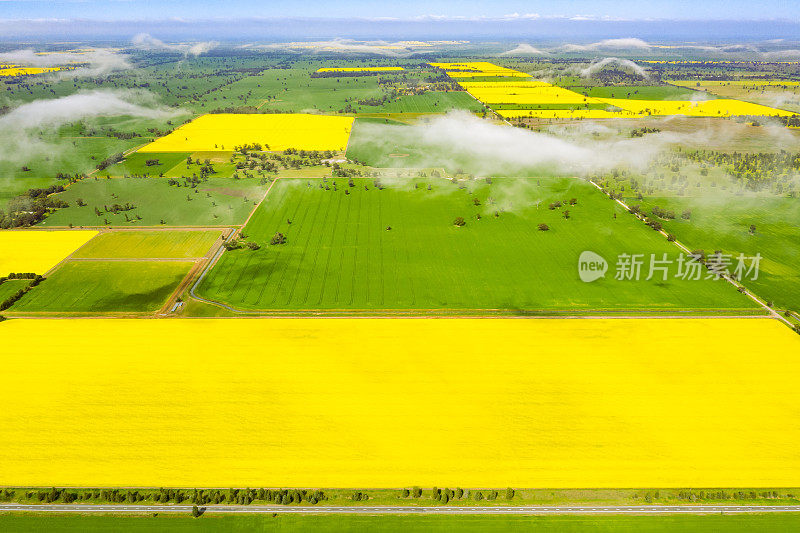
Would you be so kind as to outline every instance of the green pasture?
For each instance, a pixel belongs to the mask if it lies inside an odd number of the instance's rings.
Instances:
[[[101,259],[112,258],[117,259],[140,258],[196,258],[204,256],[221,235],[221,230],[145,230],[141,231],[115,231],[101,233],[73,254],[72,258],[82,258]]]
[[[538,313],[734,313],[755,311],[755,305],[725,282],[654,278],[650,281],[614,280],[615,263],[620,253],[679,255],[677,250],[666,238],[634,219],[589,184],[576,179],[494,179],[491,185],[482,180],[455,183],[444,179],[395,179],[376,188],[372,179],[356,179],[350,188],[346,179],[327,180],[327,190],[320,180],[280,180],[244,230],[248,240],[260,244],[260,250],[241,249],[225,252],[198,289],[201,296],[244,310],[454,310],[519,314]],[[578,258],[585,249],[596,252],[609,261],[609,271],[603,279],[584,284],[578,277]],[[557,201],[567,202],[574,197],[578,203],[552,210],[547,205]],[[269,244],[278,231],[286,237],[286,244]],[[453,223],[458,216],[466,222],[461,228]],[[549,231],[539,231],[539,223],[547,224]]]
[[[628,199],[629,203],[641,204],[643,210],[650,212],[654,206],[677,213],[675,220],[662,220],[665,230],[674,233],[678,239],[691,249],[703,249],[707,254],[720,250],[735,257],[742,253],[749,257],[758,254],[762,256],[757,280],[744,279],[744,284],[762,297],[773,302],[777,308],[800,310],[800,199],[763,196],[750,197],[720,194],[715,196],[691,197],[649,197],[643,201]],[[690,220],[681,219],[681,214],[687,210],[691,212]],[[755,233],[750,233],[750,225],[755,225]]]
[[[9,312],[30,313],[40,313],[89,314],[127,312],[154,312],[162,306],[167,298],[187,274],[193,264],[191,261],[114,261],[72,260],[65,263],[10,308]]]
[[[69,207],[57,210],[39,224],[46,227],[63,226],[104,226],[106,221],[112,226],[136,227],[165,225],[172,226],[225,226],[243,223],[263,195],[268,185],[261,183],[259,178],[236,179],[228,178],[211,178],[194,188],[179,180],[180,186],[169,185],[167,178],[88,178],[72,185],[65,191],[56,196],[69,203]],[[107,212],[106,206],[133,204],[134,209],[117,213]],[[76,204],[80,198],[86,205],[81,207]],[[102,212],[98,217],[95,208]]]

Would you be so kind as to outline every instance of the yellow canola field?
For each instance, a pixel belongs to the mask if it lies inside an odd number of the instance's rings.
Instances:
[[[466,90],[473,89],[499,89],[501,88],[509,90],[516,88],[543,87],[551,87],[552,85],[546,82],[531,80],[527,80],[523,81],[486,81],[478,82],[460,81],[459,85]]]
[[[608,99],[598,98],[597,100],[639,115],[681,115],[701,117],[722,117],[748,115],[769,116],[791,116],[795,113],[762,105],[731,99],[717,99],[697,102],[687,101],[640,100],[630,99]]]
[[[6,68],[0,68],[0,77],[20,76],[27,75],[33,75],[62,70],[58,67],[27,67],[11,66]]]
[[[800,337],[772,319],[325,319],[273,318],[244,320],[214,319],[136,320],[121,319],[9,320],[0,324],[4,355],[0,385],[5,405],[0,412],[0,485],[22,486],[345,487],[459,486],[472,487],[791,487],[800,479],[798,406],[800,402]],[[657,351],[643,357],[641,347],[658,347]]]
[[[170,134],[156,140],[142,148],[138,152],[185,152],[233,150],[234,146],[257,143],[269,150],[278,151],[290,148],[309,150],[342,150],[346,148],[354,119],[350,117],[303,114],[206,114],[178,128]]]
[[[12,230],[0,230],[0,276],[5,276],[12,272],[18,272],[44,274],[95,236],[99,232],[83,230],[44,231],[32,230],[24,231]]]
[[[369,72],[398,71],[402,71],[405,69],[402,67],[397,66],[393,67],[352,67],[354,68],[346,67],[340,67],[320,68],[315,72]]]
[[[530,75],[525,73],[504,67],[501,67],[488,62],[462,62],[460,63],[429,63],[429,65],[445,70],[449,76],[454,78],[461,77],[495,76],[516,77],[530,77]]]

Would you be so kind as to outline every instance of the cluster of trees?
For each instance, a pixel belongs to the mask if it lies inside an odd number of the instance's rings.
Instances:
[[[288,241],[286,237],[283,233],[277,232],[276,233],[270,240],[270,245],[280,245],[284,244]]]
[[[254,251],[260,249],[260,245],[252,241],[248,241],[243,238],[238,239],[234,239],[224,242],[223,245],[225,249],[229,251],[246,248]]]
[[[165,504],[180,504],[186,502],[196,505],[227,504],[248,505],[255,501],[260,501],[283,505],[305,503],[316,504],[329,498],[324,491],[307,489],[191,489],[141,489],[137,490],[103,489],[73,490],[52,487],[51,489],[29,490],[22,494],[24,499],[44,503],[70,503],[87,500],[114,503],[130,503],[151,502]],[[0,501],[14,501],[19,499],[18,491],[13,489],[2,489],[0,493]]]
[[[471,498],[476,501],[487,500],[493,501],[500,497],[500,492],[495,490],[482,491],[480,490],[466,490],[459,488],[453,489],[433,487],[431,494],[432,499],[445,504],[452,500],[461,500],[467,498]],[[514,489],[509,487],[505,490],[504,498],[509,501],[513,499],[516,493]],[[403,491],[405,497],[407,491]],[[415,486],[414,490],[419,489]]]
[[[117,153],[108,157],[97,164],[96,168],[99,170],[104,170],[110,166],[122,162],[124,159],[124,153]]]
[[[675,212],[670,210],[665,210],[658,206],[654,206],[651,211],[652,215],[656,217],[664,219],[669,220],[675,219]]]
[[[333,163],[332,168],[332,177],[356,177],[363,176],[362,170],[355,168],[345,168],[337,163]]]
[[[764,152],[753,153],[698,150],[686,153],[685,157],[690,161],[702,164],[708,164],[723,168],[730,175],[752,190],[762,189],[777,182],[789,180],[796,177],[800,170],[800,153],[796,152],[792,153],[782,150],[776,153]]]
[[[779,121],[786,126],[793,127],[800,127],[800,116],[796,115],[792,115],[791,117],[778,117]]]
[[[632,130],[630,134],[632,138],[642,137],[646,134],[651,133],[657,133],[661,131],[660,129],[656,128],[640,127],[642,128],[637,128]]]
[[[208,112],[214,114],[256,114],[261,112],[257,107],[250,105],[241,105],[243,106],[238,106],[218,107]]]
[[[733,491],[729,492],[724,490],[680,490],[677,495],[677,499],[684,501],[727,500],[738,500],[777,499],[781,497],[777,491],[757,491],[753,490],[747,491]],[[654,492],[655,499],[659,499],[659,491]],[[793,498],[793,495],[789,494],[787,498]]]
[[[317,72],[315,71],[310,74],[310,78],[349,78],[353,77],[376,76],[384,74],[388,71],[331,71]]]
[[[32,226],[43,220],[50,213],[56,209],[69,207],[68,203],[62,200],[50,197],[49,195],[64,191],[64,187],[60,185],[54,185],[43,189],[39,188],[31,189],[24,194],[13,198],[8,203],[6,212],[0,209],[0,229],[6,229]]]

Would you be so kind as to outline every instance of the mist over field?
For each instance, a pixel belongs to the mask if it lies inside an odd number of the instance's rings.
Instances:
[[[706,137],[706,133],[681,134],[666,132],[635,138],[608,135],[605,139],[598,140],[591,134],[598,131],[612,132],[605,125],[587,122],[576,128],[554,128],[551,133],[514,128],[484,120],[463,112],[453,112],[408,126],[369,124],[360,125],[359,135],[372,140],[368,143],[388,154],[400,147],[410,148],[418,166],[460,168],[476,175],[494,175],[536,172],[583,176],[620,167],[628,167],[641,170],[646,168],[654,157],[671,146],[692,140],[693,136]],[[403,158],[395,158],[393,167],[405,165]]]

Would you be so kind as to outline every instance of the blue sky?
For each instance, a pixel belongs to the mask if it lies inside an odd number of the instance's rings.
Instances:
[[[743,20],[783,19],[800,21],[800,2],[789,0],[774,1],[732,0],[552,0],[546,1],[490,0],[408,0],[400,2],[382,2],[378,0],[341,0],[337,1],[307,0],[229,0],[221,1],[197,0],[0,0],[0,19],[30,19],[63,18],[113,20],[130,20],[178,18],[189,19],[265,17],[364,18],[388,17],[404,19],[432,16],[450,18],[503,17],[514,14],[547,17],[580,17],[636,20],[647,19],[714,19]]]

